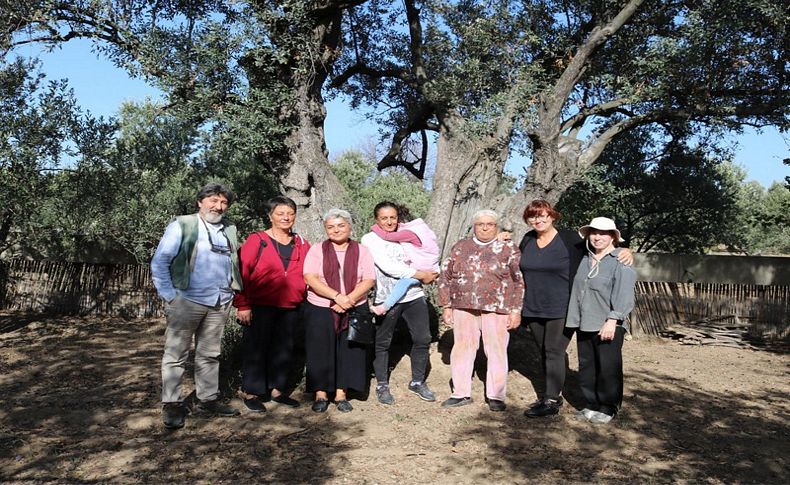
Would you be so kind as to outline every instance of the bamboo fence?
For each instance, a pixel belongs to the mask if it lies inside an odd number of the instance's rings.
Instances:
[[[73,315],[108,315],[129,318],[159,316],[163,314],[164,307],[153,286],[148,265],[94,264],[12,259],[3,262],[5,283],[1,308],[5,310],[38,312]]]
[[[0,262],[0,308],[12,311],[44,312],[54,314],[99,315],[119,316],[127,318],[162,316],[164,307],[153,286],[148,265],[122,265],[75,263],[13,259]],[[692,326],[712,322],[744,328],[744,335],[756,341],[787,341],[790,337],[788,318],[790,314],[790,286],[659,282],[639,281],[636,287],[636,306],[631,316],[635,333],[659,335],[675,325]]]
[[[790,337],[788,318],[790,314],[790,287],[764,285],[660,282],[638,281],[636,288],[636,306],[630,317],[638,330],[651,335],[660,335],[673,328],[715,327],[724,330],[742,329],[743,338],[755,343],[770,342],[787,342]]]

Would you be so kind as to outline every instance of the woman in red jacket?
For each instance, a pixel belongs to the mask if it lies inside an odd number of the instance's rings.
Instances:
[[[236,295],[234,305],[237,309],[238,322],[244,326],[242,340],[243,357],[242,372],[242,396],[247,409],[256,412],[265,412],[264,402],[270,398],[275,402],[297,408],[300,403],[286,394],[299,307],[305,298],[306,286],[303,277],[304,259],[311,245],[292,230],[296,217],[296,203],[288,197],[278,196],[268,201],[270,224],[269,229],[251,234],[241,247],[240,254],[243,290]]]

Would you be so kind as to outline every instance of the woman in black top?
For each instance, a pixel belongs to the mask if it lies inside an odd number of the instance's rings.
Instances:
[[[534,229],[526,233],[519,246],[521,251],[520,267],[523,274],[526,288],[522,313],[525,322],[529,327],[539,349],[546,386],[542,395],[524,414],[529,417],[539,417],[557,414],[563,402],[562,393],[565,377],[567,348],[574,330],[565,328],[565,321],[573,278],[585,252],[584,242],[576,232],[555,227],[554,222],[560,219],[560,215],[547,200],[538,199],[529,203],[522,217]],[[633,260],[631,252],[626,249],[618,259],[631,266]]]

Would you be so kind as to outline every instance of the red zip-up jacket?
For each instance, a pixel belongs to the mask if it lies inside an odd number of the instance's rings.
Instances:
[[[263,230],[249,236],[240,249],[241,272],[243,291],[236,293],[233,305],[239,310],[249,310],[254,305],[270,306],[284,308],[295,308],[306,298],[306,288],[303,275],[304,259],[310,247],[309,243],[299,235],[294,235],[294,247],[287,269],[284,267],[273,240]]]

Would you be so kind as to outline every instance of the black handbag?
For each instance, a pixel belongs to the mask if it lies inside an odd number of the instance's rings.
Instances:
[[[354,342],[359,344],[368,345],[373,344],[375,332],[373,321],[373,316],[370,312],[355,308],[349,311],[348,320],[348,332],[347,341]]]

